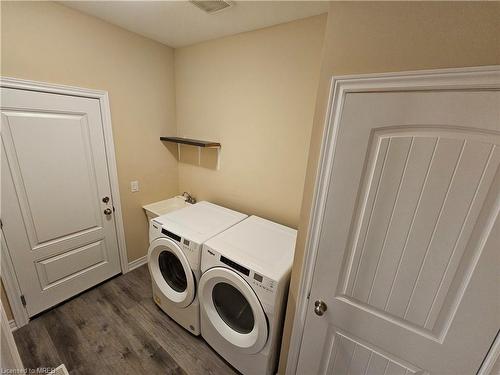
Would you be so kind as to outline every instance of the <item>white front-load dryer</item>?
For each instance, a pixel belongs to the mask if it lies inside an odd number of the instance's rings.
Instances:
[[[255,216],[252,216],[207,241],[203,246],[201,267],[203,271],[199,286],[201,332],[204,339],[226,360],[245,375],[275,374],[283,324],[283,319],[296,238],[295,230]]]
[[[148,251],[148,266],[152,280],[153,298],[157,305],[174,320],[183,327],[195,335],[200,335],[199,301],[197,294],[197,285],[201,275],[200,265],[202,244],[207,240],[244,219],[248,216],[208,202],[200,202],[155,218],[150,221],[150,245]]]

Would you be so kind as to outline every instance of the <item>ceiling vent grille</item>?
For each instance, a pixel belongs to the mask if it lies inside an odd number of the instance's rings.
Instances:
[[[217,0],[195,1],[191,0],[190,2],[197,7],[202,10],[209,14],[212,14],[217,13],[225,9],[227,9],[233,6],[234,5],[232,1]]]

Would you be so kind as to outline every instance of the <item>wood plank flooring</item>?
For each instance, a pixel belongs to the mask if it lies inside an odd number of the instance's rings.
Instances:
[[[115,278],[84,293],[42,314],[23,327],[14,332],[15,339],[25,367],[33,369],[41,367],[56,367],[64,362],[71,375],[122,374],[213,374],[221,375],[237,373],[199,337],[195,337],[178,325],[159,309],[152,300],[151,283],[147,266],[143,266],[135,270]]]

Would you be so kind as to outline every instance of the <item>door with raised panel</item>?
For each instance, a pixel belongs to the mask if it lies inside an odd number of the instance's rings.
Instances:
[[[346,92],[336,131],[336,138],[319,237],[313,278],[298,365],[297,374],[370,374],[434,374],[467,375],[476,373],[500,326],[498,267],[500,256],[500,223],[498,216],[500,205],[500,92],[495,90],[460,90],[414,91],[405,89],[400,91],[363,90]]]
[[[26,308],[30,317],[120,272],[119,256],[105,148],[100,103],[97,99],[6,88],[2,88],[1,94],[2,184],[2,215],[3,229],[18,281],[26,302]]]

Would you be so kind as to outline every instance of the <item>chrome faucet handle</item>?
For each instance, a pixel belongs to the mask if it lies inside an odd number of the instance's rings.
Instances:
[[[196,203],[196,199],[187,192],[183,192],[182,196],[185,198],[186,198],[186,202],[192,204]]]

